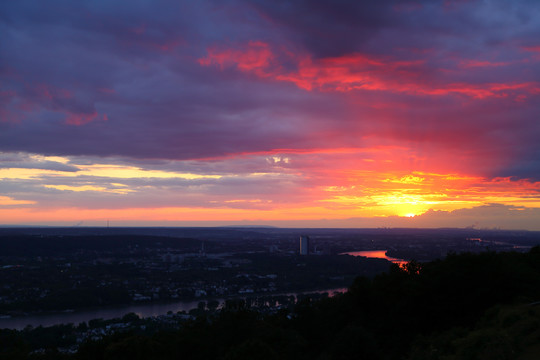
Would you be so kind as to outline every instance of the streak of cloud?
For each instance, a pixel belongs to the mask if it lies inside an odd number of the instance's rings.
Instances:
[[[201,1],[197,2],[139,1],[127,7],[121,1],[56,1],[2,2],[0,6],[0,179],[1,208],[20,211],[20,216],[32,216],[45,209],[102,211],[151,208],[169,220],[164,209],[201,209],[199,217],[224,216],[217,210],[260,211],[260,219],[277,220],[279,210],[297,219],[322,218],[326,210],[346,219],[371,215],[385,217],[414,213],[436,221],[431,211],[451,212],[488,206],[539,208],[540,154],[540,50],[540,4],[535,1],[396,1],[359,2],[314,0],[279,3],[262,0]]]

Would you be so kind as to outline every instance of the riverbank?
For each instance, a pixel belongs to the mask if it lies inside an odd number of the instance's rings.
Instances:
[[[108,320],[109,319],[120,318],[127,314],[132,313],[136,314],[142,318],[153,317],[169,313],[188,312],[199,307],[200,302],[208,303],[216,300],[221,307],[227,300],[255,298],[256,299],[267,299],[293,296],[296,298],[301,295],[318,294],[328,293],[329,296],[333,296],[338,293],[347,291],[347,288],[340,287],[329,289],[316,289],[297,292],[270,294],[265,293],[253,294],[235,297],[211,298],[170,302],[157,302],[119,306],[104,308],[95,308],[73,311],[71,310],[67,311],[44,313],[35,313],[22,316],[4,317],[0,319],[0,329],[8,329],[21,330],[29,326],[36,327],[41,326],[45,327],[63,324],[78,324],[96,319]]]
[[[341,253],[340,255],[345,255],[358,256],[362,257],[371,258],[384,259],[393,263],[399,264],[400,266],[407,263],[409,261],[408,260],[396,258],[391,257],[387,256],[387,250],[369,250],[367,251],[358,251]]]

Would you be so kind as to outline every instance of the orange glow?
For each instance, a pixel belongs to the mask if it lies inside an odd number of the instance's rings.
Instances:
[[[494,204],[510,206],[516,214],[522,209],[540,208],[540,183],[524,179],[516,181],[510,178],[486,178],[470,172],[459,162],[443,161],[445,157],[437,157],[438,163],[427,163],[403,146],[370,146],[366,140],[367,148],[348,147],[329,149],[285,149],[232,155],[212,161],[213,164],[241,161],[259,165],[256,172],[220,172],[206,173],[201,170],[190,172],[151,170],[121,164],[75,164],[68,158],[58,157],[28,156],[34,162],[56,162],[73,167],[76,171],[65,171],[21,168],[0,169],[0,179],[7,181],[24,181],[31,184],[41,196],[34,198],[27,194],[11,194],[0,198],[0,218],[5,224],[59,222],[77,223],[81,221],[99,223],[107,219],[117,222],[128,221],[173,222],[222,221],[239,222],[248,221],[262,224],[273,221],[334,220],[357,218],[385,219],[391,217],[398,217],[412,224],[433,210],[449,212]],[[412,166],[425,171],[409,171]]]
[[[0,206],[20,205],[21,205],[35,204],[35,201],[21,200],[16,200],[10,197],[6,196],[0,196]]]
[[[450,211],[495,203],[526,207],[540,207],[540,200],[536,194],[540,189],[540,183],[525,180],[513,181],[508,178],[498,178],[490,180],[478,177],[455,174],[381,172],[352,170],[346,169],[328,169],[331,175],[319,170],[310,174],[313,184],[301,201],[295,200],[289,203],[279,198],[269,198],[262,194],[255,198],[243,198],[223,196],[210,201],[216,207],[152,207],[146,208],[126,207],[115,209],[55,208],[42,208],[38,203],[4,197],[0,197],[0,205],[24,205],[24,207],[12,207],[0,209],[0,216],[5,222],[16,223],[32,219],[36,221],[52,221],[60,219],[70,221],[109,219],[113,220],[180,221],[240,221],[244,220],[259,221],[316,219],[320,218],[333,219],[356,217],[382,217],[391,216],[416,217],[431,209]],[[108,188],[88,184],[76,186],[58,184],[43,186],[61,191],[115,193],[119,196],[128,196],[139,191],[111,181]],[[247,178],[276,178],[280,173],[247,173]],[[111,173],[112,175],[141,176],[138,171],[124,173]],[[96,167],[101,177],[105,174]],[[290,175],[298,177],[302,174]]]
[[[347,209],[333,211],[329,213],[327,208],[319,207],[283,208],[271,210],[238,209],[230,208],[191,208],[181,207],[175,208],[168,207],[164,208],[138,208],[116,209],[93,209],[71,208],[41,209],[20,208],[16,209],[0,209],[0,217],[7,223],[23,223],[29,220],[41,222],[58,221],[59,219],[63,221],[102,221],[108,219],[116,221],[209,221],[256,221],[260,222],[278,220],[303,220],[316,218],[339,219],[353,215],[361,216],[367,214],[363,212],[352,212]]]
[[[9,27],[0,36],[3,47],[0,83],[0,225],[96,222],[191,222],[283,222],[310,227],[329,223],[347,226],[470,226],[486,214],[508,228],[540,229],[540,41],[537,35],[540,25],[533,15],[540,12],[540,2],[513,2],[511,7],[497,5],[502,0],[421,2],[415,0],[384,2],[367,1],[330,6],[308,1],[276,2],[255,1],[244,7],[234,2],[184,2],[175,10],[149,6],[131,6],[127,14],[113,5],[72,9],[73,23],[84,24],[84,31],[73,31],[61,17],[35,13],[35,8],[13,0],[9,6]]]

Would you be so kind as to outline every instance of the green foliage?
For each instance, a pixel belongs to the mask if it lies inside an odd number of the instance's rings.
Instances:
[[[122,317],[122,321],[127,323],[132,322],[136,322],[140,320],[140,317],[135,313],[132,312],[127,314]]]
[[[30,346],[24,339],[21,333],[14,330],[0,329],[0,360],[10,360],[25,359],[30,350]]]
[[[540,359],[540,310],[539,306],[521,305],[513,305],[511,306],[498,306],[488,310],[472,331],[466,331],[454,328],[438,334],[418,339],[413,346],[410,359],[420,360],[427,359],[469,359],[473,360],[492,359],[509,360],[518,359]]]
[[[144,360],[163,359],[163,346],[152,338],[141,336],[131,336],[117,342],[111,343],[105,348],[104,355],[104,360]]]
[[[270,345],[257,339],[253,340],[250,339],[244,342],[237,346],[231,347],[225,356],[225,360],[249,360],[253,359],[264,360],[276,360],[280,359],[277,354]]]
[[[183,324],[182,328],[174,331],[161,331],[152,335],[134,334],[122,334],[83,344],[75,359],[254,359],[404,359],[512,359],[523,360],[540,358],[540,306],[522,305],[540,300],[540,251],[535,247],[529,254],[493,253],[450,255],[444,260],[421,264],[412,262],[402,268],[395,266],[388,272],[372,278],[358,277],[345,294],[315,301],[308,297],[299,302],[292,313],[285,311],[266,316],[251,309],[252,300],[229,300],[217,315],[207,318],[200,305],[198,318]],[[23,355],[27,345],[19,339],[19,346]],[[90,328],[100,325],[100,321],[90,321]],[[0,333],[7,339],[18,334]],[[136,320],[134,315],[127,315],[129,319]]]

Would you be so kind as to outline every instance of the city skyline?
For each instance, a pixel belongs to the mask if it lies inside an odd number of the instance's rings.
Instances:
[[[139,2],[103,1],[53,1],[7,2],[0,4],[0,225],[171,226],[269,225],[287,227],[460,227],[540,230],[540,21],[540,3],[533,1],[381,1],[376,3],[344,1],[304,1],[281,3],[266,1]]]

